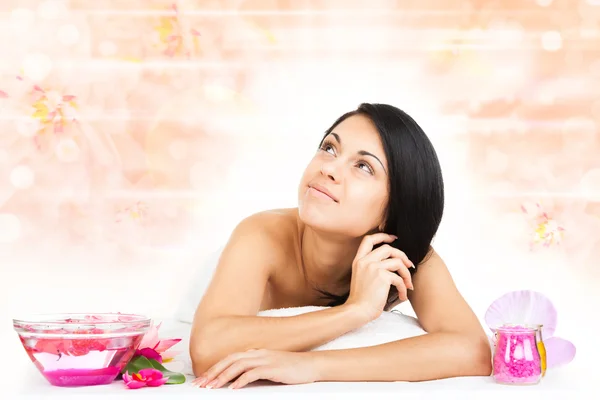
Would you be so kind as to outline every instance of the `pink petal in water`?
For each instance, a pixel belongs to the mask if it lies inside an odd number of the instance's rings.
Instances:
[[[573,343],[572,343],[567,340],[557,337],[551,337],[543,341],[546,349],[547,367],[549,369],[568,364],[574,359],[576,353],[576,349]]]
[[[542,330],[542,334],[544,338],[550,338],[554,334],[557,323],[557,312],[554,306],[548,298],[542,294],[537,292],[526,290],[521,291],[515,291],[507,293],[494,301],[489,307],[484,317],[486,323],[490,329],[494,329],[504,324],[543,325]]]
[[[0,91],[0,98],[7,98],[9,97],[7,93],[1,90]]]
[[[190,29],[191,34],[195,36],[201,36],[199,32],[200,31],[195,30],[197,29],[191,28],[193,29]]]

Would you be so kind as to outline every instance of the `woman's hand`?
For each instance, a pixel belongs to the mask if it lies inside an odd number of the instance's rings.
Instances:
[[[212,389],[221,387],[230,381],[234,381],[229,387],[233,389],[238,389],[252,382],[263,379],[286,384],[298,384],[315,382],[318,378],[315,358],[311,352],[291,352],[253,349],[243,352],[232,354],[216,364],[192,382],[193,385]]]
[[[397,288],[400,300],[407,300],[407,289],[413,289],[412,280],[408,268],[414,268],[413,264],[403,252],[387,244],[373,250],[374,246],[380,243],[392,243],[397,237],[383,233],[364,236],[352,265],[352,275],[349,296],[345,304],[356,306],[369,322],[379,317],[385,307],[391,284]]]

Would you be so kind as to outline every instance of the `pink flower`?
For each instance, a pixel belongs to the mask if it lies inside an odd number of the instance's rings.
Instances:
[[[176,4],[172,4],[170,8],[174,11],[174,15],[161,17],[159,24],[154,29],[158,35],[159,43],[156,44],[163,49],[163,54],[173,57],[184,53],[187,57],[191,57],[192,50],[197,51],[199,46],[198,38],[200,35],[199,31],[193,28],[187,28],[182,24],[181,17]]]
[[[123,373],[123,380],[126,386],[131,389],[137,389],[146,386],[151,387],[155,387],[160,386],[164,384],[168,381],[169,377],[163,377],[163,373],[158,370],[154,369],[141,369],[138,373],[134,373],[130,376],[128,372]]]
[[[116,222],[121,222],[128,218],[129,218],[135,222],[143,222],[143,221],[147,215],[148,207],[145,203],[139,201],[131,206],[119,211],[117,214]]]
[[[173,359],[179,352],[175,351],[166,351],[182,340],[180,339],[166,339],[160,340],[158,336],[158,331],[161,324],[156,325],[158,326],[151,326],[149,330],[143,338],[135,354],[137,356],[142,356],[156,360],[160,363],[167,362]]]
[[[539,246],[548,247],[561,245],[560,244],[563,238],[565,229],[557,223],[557,221],[550,217],[548,213],[545,211],[540,203],[528,204],[522,204],[521,208],[524,213],[528,214],[532,227],[532,239],[530,243],[530,247]]]

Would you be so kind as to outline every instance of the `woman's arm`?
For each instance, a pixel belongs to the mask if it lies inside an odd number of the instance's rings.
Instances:
[[[331,350],[312,353],[316,363],[316,367],[319,381],[423,381],[463,376],[489,376],[491,372],[490,350],[487,339],[472,337],[463,334],[450,332],[437,332],[375,346],[344,350]]]
[[[413,277],[414,291],[409,292],[409,298],[421,325],[428,334],[381,345],[356,349],[314,352],[315,359],[320,380],[331,381],[419,381],[461,376],[491,375],[491,352],[488,339],[478,319],[458,291],[443,260],[434,252]]]
[[[260,317],[256,316],[260,308],[265,289],[274,267],[285,259],[284,249],[279,242],[282,228],[280,217],[272,215],[258,214],[244,220],[234,231],[222,254],[215,274],[198,308],[195,316],[190,339],[190,352],[194,373],[198,376],[217,362],[230,354],[255,348],[294,351],[305,351],[321,345],[361,326],[366,322],[348,305],[290,317]]]

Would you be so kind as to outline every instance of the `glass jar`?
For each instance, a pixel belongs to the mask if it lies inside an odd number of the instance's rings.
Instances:
[[[546,366],[546,354],[541,332],[541,325],[513,325],[505,324],[494,330],[495,335],[493,361],[493,375],[496,382],[506,384],[524,385],[529,384],[537,384],[545,374]]]

